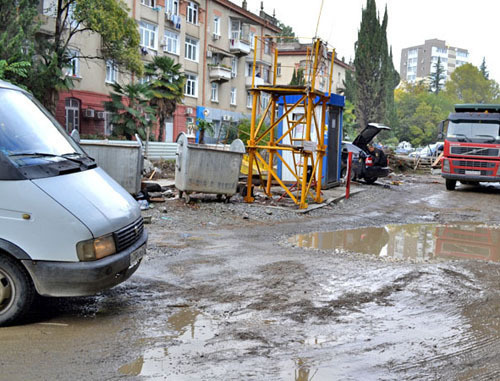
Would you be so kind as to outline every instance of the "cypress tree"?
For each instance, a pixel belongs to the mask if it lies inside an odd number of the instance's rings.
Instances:
[[[483,60],[480,67],[480,71],[483,76],[486,80],[489,80],[489,72],[487,70],[485,59],[485,57],[483,57]]]
[[[355,110],[359,125],[363,127],[370,122],[380,122],[387,121],[386,115],[394,114],[394,90],[399,82],[399,76],[393,66],[392,55],[389,51],[386,34],[388,19],[386,8],[382,24],[377,15],[376,4],[375,0],[367,0],[366,7],[362,11],[362,18],[358,35],[358,39],[355,45],[354,74],[356,86],[355,97]]]
[[[439,56],[438,59],[435,65],[434,64],[435,71],[429,75],[430,82],[429,89],[430,92],[434,92],[437,95],[440,91],[443,85],[442,82],[446,77],[445,72],[444,74],[444,69],[441,64],[441,59]]]

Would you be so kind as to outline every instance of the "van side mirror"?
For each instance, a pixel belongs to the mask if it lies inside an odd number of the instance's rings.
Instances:
[[[441,121],[438,126],[438,133],[437,137],[439,140],[443,139],[444,122],[445,121]]]
[[[73,129],[70,135],[73,140],[78,144],[80,143],[80,137],[79,133],[77,129]]]

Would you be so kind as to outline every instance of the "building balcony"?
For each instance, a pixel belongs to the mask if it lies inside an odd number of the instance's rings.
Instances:
[[[250,42],[245,40],[239,39],[230,39],[229,41],[230,45],[229,49],[231,53],[238,55],[246,55],[250,54],[251,49]]]
[[[216,65],[214,66],[209,66],[209,77],[211,81],[225,82],[230,80],[232,76],[231,73],[231,69],[227,67],[220,65]]]
[[[263,78],[255,76],[254,86],[256,87],[264,85],[265,83],[263,79]],[[252,77],[250,76],[251,77],[246,77],[245,80],[246,87],[252,87]]]

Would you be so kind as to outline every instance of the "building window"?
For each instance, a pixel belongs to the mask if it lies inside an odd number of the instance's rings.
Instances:
[[[231,63],[231,75],[234,79],[235,78],[237,74],[237,70],[238,60],[236,57],[233,57]]]
[[[276,70],[276,74],[277,76],[281,76],[281,69],[282,71],[281,63],[278,63],[277,66]],[[339,74],[340,76],[340,73]]]
[[[179,53],[179,35],[176,33],[172,32],[168,30],[164,30],[164,51],[174,54],[178,55]]]
[[[271,52],[271,41],[269,36],[265,36],[264,39],[264,53],[266,54],[270,54]]]
[[[270,68],[268,67],[264,67],[264,71],[263,69],[264,75],[264,80],[266,83],[270,83]]]
[[[218,94],[219,86],[217,83],[213,82],[212,81],[211,88],[211,101],[214,102],[218,102]]]
[[[141,84],[145,84],[149,83],[153,79],[152,77],[148,75],[149,76],[145,76],[138,79],[138,82]]]
[[[141,4],[144,5],[151,7],[155,7],[155,0],[141,0]]]
[[[69,50],[68,53],[70,60],[67,67],[66,67],[64,72],[66,76],[76,77],[80,77],[79,53],[79,51],[75,50]]]
[[[246,64],[247,69],[246,76],[248,77],[252,77],[253,73],[253,64],[251,63],[247,63],[247,66]]]
[[[468,58],[468,52],[458,51],[457,52],[457,56],[459,57]]]
[[[80,101],[74,98],[66,98],[65,103],[66,125],[66,131],[70,133],[75,129],[79,131],[80,129],[79,125],[79,121]]]
[[[156,49],[157,31],[157,26],[153,24],[146,22],[142,21],[139,23],[140,37],[140,45],[147,48]]]
[[[198,4],[190,1],[188,3],[186,20],[187,20],[188,23],[191,23],[197,25],[198,23]]]
[[[199,42],[196,39],[186,36],[185,43],[185,58],[196,62],[198,61],[198,46]]]
[[[252,50],[255,48],[255,32],[250,31],[249,34],[250,46]]]
[[[178,15],[178,11],[179,7],[178,4],[179,0],[166,0],[165,3],[165,11],[167,14],[168,15]],[[171,18],[167,16],[168,20],[169,19]]]
[[[237,89],[234,87],[232,87],[231,90],[231,95],[230,104],[232,105],[236,105],[237,103],[236,104],[236,99]]]
[[[195,137],[195,126],[196,126],[193,118],[191,117],[187,117],[186,120],[186,128],[187,136],[190,137]]]
[[[269,103],[270,97],[270,95],[269,94],[263,93],[261,97],[261,105],[262,109],[268,108],[267,107]]]
[[[107,136],[111,135],[113,130],[113,126],[111,122],[112,121],[113,113],[107,111],[105,112],[104,113],[104,132],[105,136]]]
[[[106,77],[105,81],[108,83],[116,83],[117,75],[117,70],[116,66],[113,61],[109,60],[107,60],[106,63]]]
[[[197,85],[198,79],[197,75],[191,74],[186,74],[186,80],[185,89],[184,93],[186,96],[197,97]]]
[[[412,56],[417,56],[418,54],[418,49],[411,49],[408,51],[408,55],[410,58],[410,56],[414,57]]]
[[[252,107],[252,103],[253,97],[251,92],[247,91],[246,106],[246,107],[251,109]]]
[[[220,30],[220,17],[218,16],[214,16],[213,30],[213,34],[216,36],[220,36],[221,35]]]

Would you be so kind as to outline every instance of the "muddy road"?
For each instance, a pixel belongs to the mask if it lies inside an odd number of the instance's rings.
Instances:
[[[0,380],[134,379],[165,380],[340,380],[463,379],[492,380],[500,378],[500,186],[459,186],[455,192],[447,192],[440,177],[408,176],[396,187],[356,185],[365,190],[350,199],[303,215],[272,208],[236,202],[225,204],[207,200],[187,206],[176,199],[145,213],[152,216],[148,254],[137,273],[128,282],[96,296],[66,299],[42,299],[23,326],[0,328]],[[337,238],[326,232],[343,230]]]

